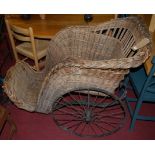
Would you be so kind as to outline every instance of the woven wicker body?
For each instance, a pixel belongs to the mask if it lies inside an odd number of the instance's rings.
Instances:
[[[92,87],[104,89],[112,94],[119,85],[120,81],[123,80],[125,75],[128,74],[130,68],[139,66],[147,59],[150,53],[151,45],[151,40],[148,31],[138,18],[127,18],[125,19],[117,19],[95,26],[81,26],[71,27],[64,29],[54,36],[49,45],[47,50],[46,63],[44,70],[40,72],[36,72],[29,67],[27,63],[21,62],[17,63],[15,66],[11,67],[6,76],[4,86],[4,90],[12,101],[20,108],[30,111],[35,111],[45,113],[50,113],[54,102],[58,97],[72,90],[80,88],[87,88]],[[134,53],[132,48],[145,38],[149,38],[150,43],[139,48]]]

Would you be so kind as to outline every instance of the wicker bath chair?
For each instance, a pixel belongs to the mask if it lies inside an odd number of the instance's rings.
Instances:
[[[124,104],[119,96],[114,93],[116,89],[129,71],[130,67],[136,67],[142,64],[149,57],[151,46],[151,40],[148,31],[139,19],[132,17],[131,18],[121,19],[117,19],[95,26],[76,26],[63,29],[53,37],[47,50],[46,62],[44,70],[37,72],[32,69],[29,65],[24,62],[18,62],[15,66],[11,67],[7,73],[4,84],[4,90],[17,107],[33,112],[34,111],[48,114],[51,113],[56,124],[62,128],[80,136],[85,136],[92,137],[108,135],[118,130],[122,125],[125,119],[126,113]]]

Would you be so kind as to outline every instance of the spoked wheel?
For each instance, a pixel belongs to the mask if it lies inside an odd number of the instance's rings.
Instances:
[[[57,99],[53,105],[52,110],[52,114],[53,118],[57,125],[63,129],[75,134],[76,135],[84,137],[96,137],[109,135],[115,132],[121,128],[123,124],[125,119],[126,113],[124,105],[120,99],[116,96],[104,90],[98,89],[78,89],[80,90],[76,90],[69,92]]]

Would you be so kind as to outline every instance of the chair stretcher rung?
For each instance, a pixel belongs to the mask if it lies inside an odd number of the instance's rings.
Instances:
[[[155,121],[155,116],[147,116],[139,115],[138,114],[137,119],[142,120],[151,121]]]

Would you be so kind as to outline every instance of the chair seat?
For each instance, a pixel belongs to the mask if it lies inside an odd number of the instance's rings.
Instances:
[[[23,42],[25,43],[22,43],[17,46],[16,47],[17,52],[28,57],[32,59],[34,59],[33,53],[32,50],[32,44],[28,42]],[[49,41],[45,40],[37,40],[36,38],[35,42],[36,48],[38,59],[39,59],[43,58],[46,54],[46,50],[49,43]]]

